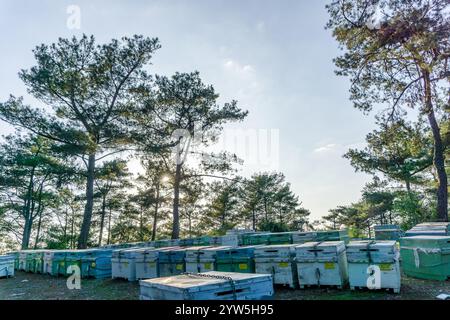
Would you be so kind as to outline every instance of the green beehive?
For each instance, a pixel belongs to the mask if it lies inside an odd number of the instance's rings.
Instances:
[[[263,233],[259,234],[247,235],[243,238],[243,245],[275,245],[288,244],[292,244],[292,238],[293,232],[280,232],[278,233]]]
[[[406,275],[417,278],[444,281],[450,277],[450,236],[416,236],[400,238],[400,248],[402,263],[402,269]]]
[[[255,267],[254,254],[255,246],[248,246],[244,247],[230,248],[221,250],[217,250],[216,255],[216,265],[217,271],[227,272],[250,273],[255,273]]]
[[[34,268],[32,271],[32,272],[37,273],[42,273],[44,272],[43,267],[44,269],[44,254],[46,250],[35,250],[34,255],[33,253],[34,259]]]
[[[348,230],[344,229],[346,230],[337,230],[317,231],[316,233],[316,237],[317,235],[316,241],[320,242],[323,241],[343,241],[347,244],[349,241],[349,237]]]

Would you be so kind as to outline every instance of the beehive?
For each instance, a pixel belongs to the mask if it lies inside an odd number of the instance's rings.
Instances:
[[[47,250],[44,254],[43,260],[44,262],[43,273],[53,275],[51,276],[66,275],[66,268],[65,264],[66,256],[66,251],[64,250]]]
[[[38,273],[42,273],[43,269],[43,258],[44,250],[27,250],[26,253],[25,269],[23,269],[27,272]]]
[[[180,240],[178,239],[168,239],[164,240],[158,240],[154,242],[154,247],[157,248],[165,248],[170,247],[179,246]]]
[[[144,248],[142,249],[136,250],[135,255],[135,259],[136,279],[149,279],[158,277],[158,251],[154,248]]]
[[[14,276],[15,268],[15,256],[13,255],[0,255],[0,278],[6,277],[10,277]]]
[[[223,236],[218,236],[210,237],[210,241],[209,244],[213,246],[228,246],[235,247],[239,245],[239,242],[238,235],[225,235]]]
[[[422,223],[417,225],[411,229],[406,232],[406,237],[418,236],[422,235],[441,236],[450,236],[450,222],[429,222],[427,223]]]
[[[345,250],[345,245],[344,241],[328,241],[326,242],[308,242],[295,247],[298,277],[300,288],[307,286],[335,286],[341,289],[348,283],[348,268]]]
[[[337,230],[317,231],[316,234],[316,241],[320,242],[325,241],[343,241],[346,243],[350,242],[349,241],[349,237],[348,230],[344,229],[345,230]]]
[[[98,279],[102,279],[111,278],[112,270],[112,261],[111,263],[112,255],[112,249],[92,249],[85,251],[81,258],[81,276],[84,278],[88,278],[92,277]]]
[[[126,279],[130,281],[136,281],[136,267],[135,263],[136,255],[136,249],[119,249],[113,251],[111,261],[111,276],[113,279],[118,278]]]
[[[254,254],[255,246],[243,246],[245,247],[230,248],[218,250],[216,252],[216,267],[217,271],[226,272],[255,273]]]
[[[281,232],[277,233],[266,233],[254,234],[246,235],[243,239],[243,245],[261,245],[284,244],[292,244],[292,236],[293,232]]]
[[[405,237],[400,239],[400,248],[402,263],[402,269],[406,275],[417,278],[444,281],[450,277],[450,236],[414,236],[412,237]]]
[[[375,239],[378,240],[393,240],[397,241],[402,235],[402,231],[398,225],[392,225],[388,224],[390,225],[377,225],[374,227],[375,233]]]
[[[197,247],[191,247],[186,249],[186,254],[185,258],[186,266],[186,272],[195,273],[203,272],[208,271],[212,271],[215,270],[211,267],[210,268],[210,270],[205,270],[203,263],[204,263],[201,258],[204,254],[204,249],[211,248],[211,246],[201,246]],[[206,262],[207,266],[212,266],[211,265],[210,261]]]
[[[226,235],[236,235],[238,238],[238,244],[239,246],[243,245],[244,241],[244,238],[248,235],[255,234],[257,233],[253,230],[247,229],[230,229],[232,230],[227,230]]]
[[[295,245],[270,245],[255,248],[254,257],[255,255],[255,269],[256,273],[265,274],[272,274],[273,278],[274,284],[286,285],[292,288],[296,288],[298,284],[297,267],[294,260],[295,256]]]
[[[347,246],[347,257],[349,268],[349,278],[350,286],[352,290],[356,288],[363,287],[371,289],[391,289],[396,293],[400,292],[401,281],[399,261],[399,252],[395,241],[369,241],[352,241]],[[377,284],[375,280],[379,272],[380,282]]]
[[[308,242],[312,242],[316,241],[317,237],[317,233],[315,232],[293,232],[292,237],[292,243],[295,244],[302,244]]]
[[[159,277],[166,277],[180,274],[185,272],[185,260],[186,248],[178,247],[170,247],[168,248],[161,248],[158,252],[158,267]]]
[[[21,250],[19,253],[19,266],[18,270],[20,270],[25,271],[27,266],[27,255],[33,250]]]
[[[217,272],[213,271],[199,274],[185,274],[176,276],[146,280],[140,280],[140,299],[143,300],[253,300],[266,299],[272,297],[273,293],[272,275],[258,274],[247,274],[224,272]]]

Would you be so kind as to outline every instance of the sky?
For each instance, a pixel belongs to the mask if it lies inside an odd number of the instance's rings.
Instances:
[[[34,66],[32,49],[42,43],[52,44],[60,37],[79,36],[84,33],[95,36],[98,43],[104,43],[114,38],[136,34],[159,38],[162,48],[155,53],[149,70],[154,73],[169,76],[177,71],[182,72],[199,71],[204,83],[211,84],[220,95],[220,104],[236,99],[240,107],[249,111],[249,115],[243,122],[226,126],[218,147],[238,154],[244,161],[239,173],[247,177],[255,172],[282,171],[305,208],[311,210],[313,220],[326,215],[329,209],[360,200],[360,189],[371,179],[363,173],[357,173],[342,156],[349,148],[364,147],[364,137],[374,128],[373,116],[366,116],[354,108],[349,100],[349,81],[334,74],[333,58],[341,53],[329,30],[324,28],[328,18],[325,7],[326,1],[294,0],[133,0],[124,1],[110,0],[71,1],[52,0],[1,0],[0,5],[0,36],[2,40],[0,66],[0,101],[5,101],[9,95],[24,96],[25,103],[40,104],[27,94],[26,89],[17,75],[18,70]],[[12,128],[0,122],[0,134],[12,133]]]

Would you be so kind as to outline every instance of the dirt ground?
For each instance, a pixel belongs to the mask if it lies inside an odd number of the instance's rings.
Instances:
[[[139,286],[137,282],[129,282],[125,280],[108,280],[83,279],[81,283],[81,290],[69,290],[66,285],[66,279],[62,277],[57,278],[47,275],[34,274],[22,272],[17,272],[15,278],[0,279],[0,300],[128,300],[139,299]],[[423,299],[436,299],[437,294],[444,293],[450,294],[450,281],[443,282],[422,280],[404,277],[402,279],[401,294],[395,294],[384,291],[356,290],[358,291],[317,288],[310,288],[302,290],[295,290],[276,287],[274,299],[281,300],[400,300]]]

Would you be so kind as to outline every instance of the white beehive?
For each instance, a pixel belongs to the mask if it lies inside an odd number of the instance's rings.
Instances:
[[[342,241],[328,241],[324,242],[309,242],[296,246],[296,257],[298,277],[300,288],[304,288],[306,286],[335,286],[342,289],[348,281],[348,275],[347,262],[345,252],[345,243]]]
[[[239,239],[237,234],[227,234],[229,235],[219,236],[215,236],[210,238],[210,245],[217,246],[230,246],[235,247],[239,245]]]
[[[0,256],[0,278],[5,277],[10,277],[14,276],[14,271],[15,271],[14,267],[14,263],[15,257],[12,255],[4,255]]]
[[[401,282],[401,278],[399,262],[399,252],[395,241],[352,241],[347,246],[347,256],[349,267],[349,280],[351,289],[359,288],[380,289],[391,289],[396,293],[400,293]]]
[[[255,262],[255,269],[256,273],[265,274],[272,274],[273,278],[274,284],[286,285],[292,288],[296,288],[298,285],[297,268],[294,260],[295,254],[295,245],[267,245],[269,246],[256,247],[254,252]]]
[[[121,278],[126,279],[130,281],[136,281],[136,265],[135,265],[137,253],[140,250],[146,249],[144,248],[132,248],[128,249],[122,249],[114,250],[112,254],[111,263],[111,275],[113,279],[117,278]]]
[[[135,261],[136,279],[149,279],[158,277],[158,267],[157,269],[158,251],[154,248],[143,248],[145,249],[136,250],[135,255]]]
[[[199,272],[206,272],[215,270],[216,258],[216,254],[218,250],[223,250],[233,248],[230,246],[221,246],[217,247],[211,246],[204,246],[199,250],[195,252],[195,248],[186,251],[186,271],[194,273]]]
[[[273,293],[272,275],[262,274],[249,274],[226,272],[219,272],[213,271],[209,272],[196,274],[186,274],[174,276],[140,281],[140,299],[143,300],[257,300],[271,297]]]

